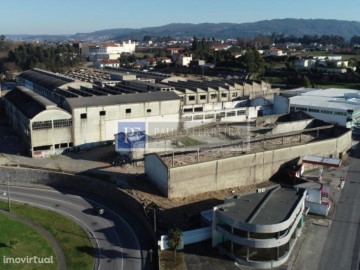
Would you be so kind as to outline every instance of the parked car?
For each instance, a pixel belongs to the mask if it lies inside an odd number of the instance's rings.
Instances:
[[[104,214],[104,209],[100,207],[96,207],[95,206],[94,211],[97,215],[101,215]]]

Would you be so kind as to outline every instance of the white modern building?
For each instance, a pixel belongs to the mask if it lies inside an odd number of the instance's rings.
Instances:
[[[277,267],[286,262],[301,232],[304,222],[304,217],[307,211],[305,207],[306,189],[288,189],[277,186],[264,189],[258,189],[257,193],[253,193],[241,195],[236,195],[225,199],[224,204],[214,207],[212,225],[212,246],[218,248],[220,252],[225,254],[232,258],[239,264],[257,268],[270,268]]]
[[[339,89],[335,88],[325,89],[312,89],[300,88],[284,92],[283,95],[290,97],[290,111],[302,111],[317,119],[327,122],[343,126],[350,128],[354,126],[360,126],[360,91],[351,89]]]
[[[128,40],[130,41],[125,41],[120,43],[112,42],[110,42],[98,45],[93,45],[89,46],[89,51],[87,56],[89,60],[93,61],[97,59],[109,59],[114,60],[118,59],[121,55],[123,53],[128,53],[130,54],[135,52],[136,47],[136,43],[134,41]]]

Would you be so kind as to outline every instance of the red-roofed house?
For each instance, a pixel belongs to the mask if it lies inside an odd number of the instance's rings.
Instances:
[[[108,67],[119,68],[120,64],[118,60],[110,59],[99,59],[94,63],[94,67],[100,69],[106,67]]]
[[[231,48],[233,46],[229,45],[214,45],[209,48],[215,51],[218,51],[227,50]]]

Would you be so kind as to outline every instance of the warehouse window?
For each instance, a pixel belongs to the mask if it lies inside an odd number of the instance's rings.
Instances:
[[[188,99],[190,101],[194,101],[195,100],[195,96],[189,96]]]
[[[184,113],[187,112],[193,112],[193,108],[184,108]]]
[[[36,122],[32,123],[32,129],[35,130],[44,129],[48,129],[52,128],[52,121],[38,121],[40,122]]]
[[[54,128],[56,128],[67,127],[72,126],[72,120],[70,119],[65,119],[61,120],[54,120]]]
[[[105,116],[106,115],[106,111],[100,111],[99,114],[101,116]]]
[[[147,113],[151,113],[151,109],[147,109]]]
[[[221,97],[223,98],[227,98],[227,94],[225,93],[221,93]]]
[[[131,108],[128,108],[125,110],[126,114],[132,113],[131,112]]]
[[[80,113],[80,118],[82,119],[86,119],[87,118],[87,114],[86,113],[82,113],[81,115]]]
[[[319,110],[317,109],[309,108],[308,111],[311,112],[319,112]]]
[[[206,95],[200,95],[200,100],[206,100]]]

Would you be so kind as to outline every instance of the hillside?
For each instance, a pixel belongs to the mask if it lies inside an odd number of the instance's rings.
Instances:
[[[270,20],[239,24],[233,23],[203,23],[199,24],[181,23],[177,23],[156,27],[150,27],[137,29],[125,28],[121,28],[102,30],[89,33],[78,33],[74,35],[54,36],[57,39],[61,38],[65,39],[86,40],[125,40],[129,39],[138,40],[142,40],[145,35],[166,37],[167,36],[183,38],[186,37],[191,37],[195,35],[199,37],[215,37],[220,38],[253,37],[261,34],[266,35],[270,35],[273,33],[283,33],[287,35],[303,36],[304,35],[336,35],[341,36],[348,40],[355,35],[360,35],[360,22],[354,21],[349,21],[322,19],[275,19]],[[32,39],[36,38],[40,39],[51,40],[51,36],[28,36],[25,38]]]

